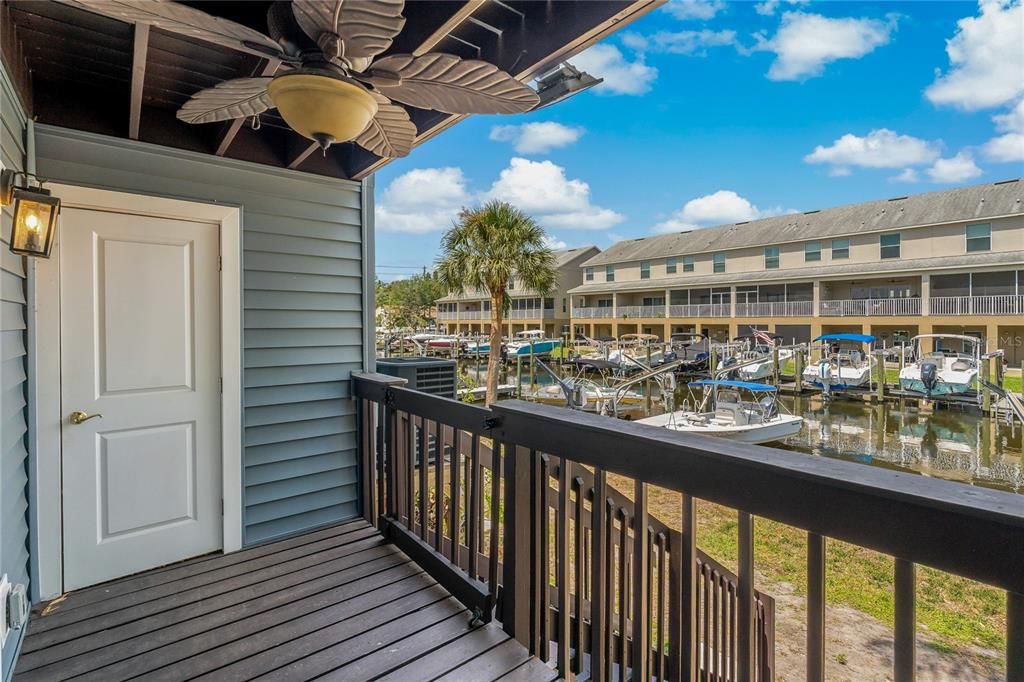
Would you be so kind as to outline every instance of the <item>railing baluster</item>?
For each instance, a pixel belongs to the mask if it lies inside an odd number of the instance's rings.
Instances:
[[[657,680],[662,681],[666,680],[666,661],[665,656],[666,630],[666,604],[668,581],[667,582],[668,538],[664,532],[657,534],[654,546],[657,551],[657,574],[656,589],[653,586],[656,582],[652,580],[652,590],[656,590],[651,598],[651,602],[655,607],[657,615],[657,622],[656,637],[654,641],[654,674]]]
[[[706,564],[701,564],[700,579],[700,587],[702,594],[700,609],[702,616],[702,629],[699,644],[701,648],[700,657],[701,662],[700,675],[702,680],[709,680],[710,660],[710,647],[711,643],[710,632],[710,567]]]
[[[420,444],[419,473],[419,509],[420,537],[425,542],[429,542],[428,503],[428,472],[429,450],[429,422],[424,418],[420,419]]]
[[[377,494],[373,523],[380,529],[382,525],[381,518],[385,511],[386,500],[385,493],[386,476],[385,471],[385,441],[386,407],[382,400],[377,405],[375,464],[377,468]]]
[[[820,682],[824,681],[825,631],[825,537],[814,533],[808,533],[807,542],[807,643],[806,674],[808,682]]]
[[[754,539],[753,518],[751,514],[742,511],[738,513],[738,537],[739,541],[738,564],[739,581],[738,586],[739,603],[738,624],[738,651],[739,665],[738,678],[739,682],[753,682],[755,671],[754,630]]]
[[[723,609],[721,577],[716,570],[712,569],[710,584],[712,599],[710,607],[711,613],[712,631],[707,644],[711,649],[711,667],[710,672],[713,679],[722,679],[722,665],[723,660],[722,653],[722,642],[723,626],[722,617]]]
[[[450,559],[456,566],[460,565],[461,527],[461,520],[460,515],[462,503],[460,475],[461,469],[461,432],[453,426],[452,431],[452,440],[449,484],[449,532],[451,539],[451,546]]]
[[[597,682],[607,682],[605,665],[607,658],[606,636],[608,620],[606,606],[607,593],[606,578],[608,565],[606,556],[607,548],[605,473],[603,469],[595,468],[591,511],[592,515],[591,530],[592,551],[591,556],[591,620],[590,643],[591,660],[590,677]]]
[[[605,574],[605,604],[604,609],[606,621],[606,638],[604,651],[605,663],[603,679],[610,680],[614,677],[613,673],[615,662],[615,627],[616,581],[615,544],[617,537],[614,527],[615,515],[615,506],[610,497],[606,497],[605,505],[605,555],[604,562],[606,567]]]
[[[647,484],[639,480],[635,480],[634,487],[633,559],[632,602],[632,656],[633,680],[649,680],[650,625],[649,586],[649,563],[647,491]]]
[[[397,499],[399,462],[398,455],[398,413],[396,409],[386,404],[385,447],[387,486],[387,504],[386,513],[392,518],[398,518],[398,503]]]
[[[628,618],[629,614],[628,581],[629,570],[627,558],[629,554],[629,520],[627,511],[625,507],[620,507],[618,511],[619,520],[621,524],[619,533],[618,574],[618,593],[619,621],[618,625],[619,635],[619,651],[618,655],[620,668],[619,680],[627,680],[628,658]]]
[[[365,399],[360,399],[358,404],[360,424],[361,477],[363,508],[363,518],[370,523],[375,523],[376,494],[375,477],[375,462],[373,454],[373,427],[372,408],[370,402]]]
[[[573,486],[576,492],[576,502],[574,510],[574,532],[575,558],[574,569],[575,596],[574,607],[575,617],[572,641],[575,648],[575,656],[572,668],[572,673],[579,674],[583,672],[583,668],[585,644],[584,636],[585,612],[586,560],[588,553],[586,545],[586,538],[584,517],[585,513],[584,501],[586,496],[583,478],[576,476],[573,480]]]
[[[467,545],[470,549],[469,553],[468,570],[470,576],[475,579],[479,577],[478,557],[481,550],[480,533],[483,524],[482,511],[482,467],[479,454],[480,436],[473,434],[470,453],[470,475],[466,478],[469,485],[469,504],[467,522],[468,526]]]
[[[681,503],[681,524],[680,543],[676,550],[675,575],[671,578],[675,587],[676,596],[672,601],[672,610],[674,614],[670,626],[676,630],[676,635],[670,638],[676,654],[670,657],[674,662],[674,668],[671,674],[672,680],[685,681],[696,679],[697,671],[697,613],[696,552],[695,535],[696,531],[695,510],[695,502],[692,496],[683,493]]]
[[[558,600],[558,626],[557,669],[560,677],[567,680],[571,679],[572,673],[569,664],[571,614],[570,596],[569,514],[571,463],[563,457],[559,462],[559,479],[558,504],[556,526],[556,560]]]
[[[508,445],[496,440],[492,442],[492,483],[490,519],[490,530],[488,583],[491,596],[498,595],[499,540],[502,529],[500,524],[501,510],[501,476],[503,461],[501,457],[503,448],[508,448]],[[511,456],[506,451],[505,456]]]
[[[1007,649],[1006,661],[1007,667],[1007,682],[1024,682],[1024,595],[1012,592],[1007,592],[1007,608],[1006,627]]]
[[[539,629],[540,641],[537,655],[540,660],[546,663],[550,658],[551,627],[550,590],[550,540],[551,536],[550,521],[551,516],[548,505],[548,493],[550,485],[551,465],[551,458],[546,454],[540,454],[540,472],[538,494],[535,509],[540,518],[540,568],[538,575],[540,586],[539,594],[540,600]]]
[[[435,422],[434,489],[434,502],[435,524],[434,547],[439,554],[443,554],[444,540],[444,506],[444,458],[445,442],[444,437],[447,427],[440,422]]]
[[[911,682],[915,679],[916,659],[916,640],[915,567],[913,563],[896,557],[894,573],[894,610],[895,614],[894,641],[894,682]]]
[[[416,429],[415,416],[407,412],[407,439],[405,469],[405,510],[407,517],[406,523],[409,530],[415,533],[415,469],[416,447]]]
[[[506,502],[503,575],[502,621],[505,632],[533,651],[532,624],[534,598],[532,584],[535,550],[530,498],[533,485],[533,457],[531,451],[513,445],[504,455]],[[471,459],[478,459],[477,440],[475,438]],[[478,489],[479,474],[474,476],[474,489]],[[475,524],[470,526],[471,533],[475,528]]]

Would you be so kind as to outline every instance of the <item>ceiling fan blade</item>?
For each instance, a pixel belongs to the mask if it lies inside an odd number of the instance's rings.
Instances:
[[[389,56],[374,62],[366,78],[384,95],[394,100],[408,105],[455,114],[504,114],[521,113],[531,110],[539,101],[537,94],[530,88],[489,62],[463,59],[453,55],[440,53],[427,53],[421,56],[403,55]]]
[[[411,121],[405,109],[392,103],[385,97],[377,93],[371,93],[378,102],[378,112],[369,125],[354,141],[361,146],[381,157],[392,158],[407,156],[411,151],[417,132],[416,126]]]
[[[274,107],[266,88],[273,79],[269,77],[256,77],[227,80],[213,87],[202,90],[193,95],[177,112],[177,118],[187,123],[198,124],[255,116]]]
[[[148,24],[170,32],[180,34],[258,56],[287,59],[279,45],[268,36],[238,23],[211,15],[183,4],[166,0],[58,0],[66,4],[79,7],[106,16],[135,24]]]
[[[293,0],[292,8],[297,22],[302,30],[324,50],[328,57],[367,58],[380,54],[389,48],[394,37],[402,31],[406,21],[402,14],[406,0]]]

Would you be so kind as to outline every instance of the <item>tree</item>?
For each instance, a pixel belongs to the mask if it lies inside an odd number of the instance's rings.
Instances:
[[[444,295],[444,287],[433,273],[425,272],[408,278],[384,284],[378,282],[376,293],[377,304],[384,309],[388,325],[398,327],[422,327],[430,321],[430,311],[436,300]]]
[[[554,256],[545,243],[545,232],[529,215],[505,202],[493,201],[476,210],[463,210],[458,221],[444,236],[442,242],[442,254],[436,269],[438,279],[449,293],[462,294],[469,288],[487,292],[490,298],[490,343],[485,401],[489,405],[497,400],[498,373],[501,354],[503,315],[510,306],[507,286],[514,275],[517,286],[534,291],[542,298],[554,289],[557,279]]]

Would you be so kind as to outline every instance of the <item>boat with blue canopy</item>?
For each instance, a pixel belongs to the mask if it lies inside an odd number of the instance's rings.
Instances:
[[[739,380],[717,380],[705,379],[689,382],[688,387],[701,392],[701,399],[697,410],[680,410],[638,420],[638,423],[667,428],[676,431],[701,434],[725,438],[741,442],[756,444],[781,440],[799,433],[803,423],[802,417],[780,411],[777,386]]]
[[[804,381],[819,388],[824,392],[869,386],[878,361],[871,353],[871,348],[877,339],[873,335],[854,333],[831,333],[818,336],[814,341],[820,349],[820,359],[815,363],[811,363],[804,369],[803,376]]]

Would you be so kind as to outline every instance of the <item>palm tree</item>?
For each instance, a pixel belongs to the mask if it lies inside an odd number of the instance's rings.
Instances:
[[[464,293],[468,288],[488,292],[490,299],[490,343],[485,402],[489,405],[497,400],[498,373],[501,353],[503,314],[509,307],[508,285],[513,276],[518,285],[543,297],[555,288],[557,276],[552,250],[545,245],[546,234],[533,218],[506,202],[492,201],[480,208],[461,212],[457,223],[446,233],[442,241],[442,255],[437,265],[436,273],[443,286],[451,293]]]

